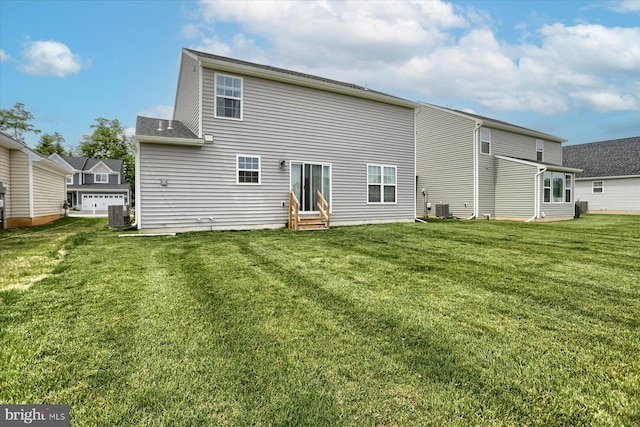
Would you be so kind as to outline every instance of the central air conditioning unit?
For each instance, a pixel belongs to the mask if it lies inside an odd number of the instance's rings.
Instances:
[[[436,217],[441,218],[448,218],[450,217],[449,210],[449,204],[436,204]]]
[[[108,223],[110,228],[120,229],[131,226],[130,214],[128,205],[112,205],[108,207]]]

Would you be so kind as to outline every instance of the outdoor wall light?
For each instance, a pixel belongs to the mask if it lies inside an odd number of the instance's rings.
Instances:
[[[283,172],[286,168],[286,162],[285,160],[281,160],[279,164],[281,172],[282,170]]]

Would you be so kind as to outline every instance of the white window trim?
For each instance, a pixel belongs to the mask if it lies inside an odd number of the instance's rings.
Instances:
[[[108,184],[109,182],[109,174],[107,173],[94,173],[94,183],[99,184]],[[103,174],[106,178],[106,181],[100,180],[100,182],[97,178],[98,176],[102,176]]]
[[[565,174],[561,172],[552,172],[551,181],[551,203],[554,204],[564,204],[565,202]],[[555,201],[554,198],[554,182],[557,177],[558,174],[562,177],[561,182],[562,180],[561,201]]]
[[[387,205],[392,205],[397,204],[398,189],[398,185],[397,166],[393,165],[373,164],[367,164],[366,167],[367,183],[366,190],[367,200],[367,204],[376,205],[386,204]],[[394,197],[394,202],[385,202],[384,199],[384,169],[385,167],[389,168],[393,168],[395,172],[395,184],[393,184],[395,192]],[[369,201],[369,185],[380,185],[381,189],[381,202],[373,202]],[[381,183],[370,183],[368,170],[370,166],[379,167],[381,168]],[[392,184],[387,184],[385,185],[389,186]]]
[[[604,181],[602,180],[598,180],[600,181],[592,181],[592,194],[604,194]],[[596,188],[600,188],[602,190],[598,192],[594,191],[596,187],[595,184],[597,183],[598,183],[602,184],[598,187]]]
[[[553,173],[549,171],[545,171],[542,178],[543,178],[543,199],[542,197],[543,203],[548,204],[552,203],[553,197],[553,192],[552,188],[553,184]],[[549,189],[549,201],[545,201],[544,198],[545,194],[544,194],[546,189]],[[545,186],[545,175],[546,175],[549,174],[549,186]]]
[[[73,185],[73,174],[69,175],[67,175],[66,180],[66,184],[69,185]]]
[[[544,141],[540,139],[536,139],[536,160],[539,161],[544,161]],[[538,153],[541,153],[541,159],[538,160]]]
[[[261,160],[261,156],[253,155],[238,154],[236,157],[236,184],[241,185],[245,185],[252,186],[261,185],[261,180],[262,176],[261,167],[262,163]],[[246,182],[240,182],[239,177],[239,171],[257,171],[253,169],[239,169],[239,157],[255,158],[259,159],[258,160],[258,170],[257,168],[258,176],[258,183]]]
[[[574,176],[571,174],[565,173],[564,176],[564,199],[565,203],[569,203],[569,204],[573,202],[574,193],[573,190],[573,186]],[[567,178],[571,179],[570,180],[570,188],[567,188]],[[570,195],[570,196],[569,200],[566,199],[566,195],[568,190]]]
[[[221,73],[214,73],[214,118],[218,119],[238,121],[243,121],[244,99],[244,81],[242,77]],[[218,115],[217,100],[219,95],[217,93],[217,76],[227,77],[241,80],[240,81],[240,98],[234,97],[222,97],[224,98],[235,99],[240,101],[240,118],[228,117]]]
[[[490,155],[491,155],[492,150],[491,135],[491,129],[489,128],[481,127],[480,130],[480,145],[479,150],[481,154]],[[483,143],[483,142],[487,142],[489,145],[489,151],[485,153],[482,149]],[[488,135],[488,139],[483,139],[483,131],[486,131]]]

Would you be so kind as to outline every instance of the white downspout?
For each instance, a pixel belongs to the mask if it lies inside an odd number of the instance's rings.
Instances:
[[[547,167],[542,167],[544,168],[539,169],[537,173],[535,174],[534,179],[535,179],[534,184],[534,192],[535,190],[534,199],[534,215],[530,218],[525,221],[530,222],[534,220],[540,216],[540,181],[539,179],[542,174],[547,171]]]
[[[479,214],[479,157],[478,153],[480,129],[482,125],[482,122],[476,122],[476,127],[474,131],[473,158],[473,201],[474,207],[472,216],[466,219],[471,219],[478,218]]]
[[[140,181],[141,177],[140,168],[140,143],[136,138],[135,143],[135,148],[136,150],[135,157],[135,216],[134,221],[131,225],[136,227],[138,230],[141,229],[141,219],[140,214],[141,210],[140,201]]]

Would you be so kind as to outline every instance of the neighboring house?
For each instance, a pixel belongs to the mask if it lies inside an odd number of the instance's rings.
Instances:
[[[124,164],[123,160],[105,159],[98,159],[83,157],[77,157],[52,154],[49,159],[70,169],[74,172],[67,176],[67,203],[70,208],[83,211],[107,211],[109,205],[128,205],[130,197],[130,184],[124,181]]]
[[[587,202],[589,213],[605,213],[640,214],[640,136],[628,138],[574,145],[563,147],[563,165],[571,167],[580,168],[584,170],[576,175],[575,192],[575,197],[577,201]]]
[[[414,125],[416,103],[358,86],[291,71],[184,49],[182,53],[173,119],[169,121],[143,117],[138,118],[136,130],[136,220],[138,229],[156,231],[183,231],[224,229],[277,228],[288,223],[290,190],[299,199],[301,216],[317,214],[318,190],[330,204],[331,225],[413,221],[415,212]]]
[[[2,228],[19,227],[38,225],[53,221],[64,216],[65,187],[66,177],[70,170],[42,156],[22,143],[17,141],[5,133],[0,132],[0,219]]]
[[[417,215],[424,215],[425,203],[432,205],[430,216],[451,216],[462,218],[529,220],[569,219],[574,217],[574,175],[579,169],[562,166],[562,138],[478,115],[428,104],[422,103],[416,117],[416,133]],[[426,192],[426,203],[422,191]]]

